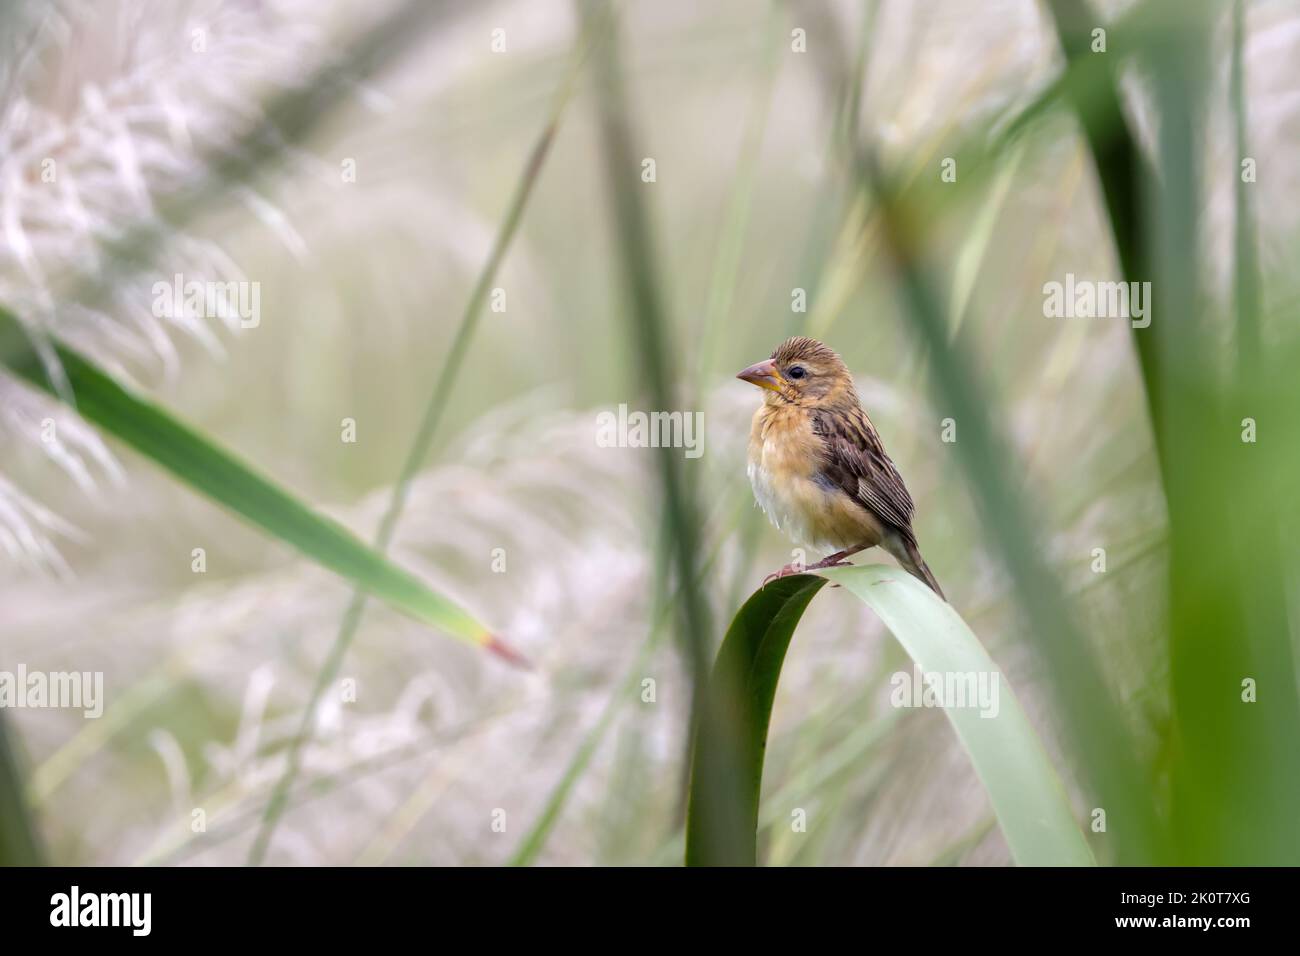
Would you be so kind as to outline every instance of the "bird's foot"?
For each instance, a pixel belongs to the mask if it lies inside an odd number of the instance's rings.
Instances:
[[[815,570],[833,567],[841,567],[852,566],[850,562],[834,555],[815,563],[807,566],[805,570]]]
[[[795,564],[787,564],[780,569],[766,576],[762,583],[761,588],[765,587],[773,581],[791,575],[803,573],[805,567]]]
[[[806,565],[794,564],[787,564],[777,571],[766,576],[763,581],[761,587],[765,586],[773,581],[787,576],[833,567],[851,566],[850,562],[843,560],[842,555],[836,554],[815,563]]]

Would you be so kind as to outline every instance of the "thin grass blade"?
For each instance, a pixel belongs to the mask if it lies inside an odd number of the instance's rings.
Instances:
[[[450,600],[438,594],[408,572],[392,564],[341,525],[311,509],[299,499],[155,403],[126,389],[84,356],[64,345],[56,345],[56,354],[80,415],[166,470],[180,481],[326,568],[350,580],[390,606],[461,641],[500,650],[500,643],[483,624]],[[59,393],[44,363],[26,341],[26,337],[15,316],[0,308],[0,352],[8,369],[22,380],[57,397]]]

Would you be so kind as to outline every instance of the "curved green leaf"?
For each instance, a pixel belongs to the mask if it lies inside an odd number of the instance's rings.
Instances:
[[[58,343],[54,348],[70,395],[80,416],[139,452],[200,493],[221,504],[255,526],[297,549],[305,556],[349,580],[392,607],[464,641],[509,654],[498,640],[472,616],[375,551],[338,523],[322,515],[206,437],[176,419],[162,407],[126,389],[75,350]],[[45,364],[30,345],[16,318],[0,307],[0,362],[17,376],[59,398],[66,391],[52,380]]]
[[[1093,855],[1080,831],[1064,789],[1039,740],[1004,676],[956,611],[908,573],[894,566],[876,566],[829,568],[820,573],[870,605],[894,635],[923,674],[989,674],[998,689],[996,714],[985,717],[977,706],[944,708],[989,796],[994,811],[1016,862],[1022,865],[1094,865]]]
[[[740,609],[727,632],[706,688],[705,715],[696,728],[688,803],[686,853],[686,865],[754,865],[756,861],[756,837],[761,779],[769,721],[777,684],[789,642],[807,604],[826,582],[809,574],[780,578],[755,592]]]
[[[876,565],[825,569],[819,576],[801,575],[781,579],[756,592],[739,611],[726,636],[708,690],[714,711],[731,715],[731,720],[701,725],[697,731],[688,822],[686,860],[688,865],[754,865],[759,789],[771,707],[789,640],[808,602],[828,579],[871,606],[899,641],[922,674],[987,675],[988,686],[997,688],[996,708],[948,707],[944,709],[985,788],[1016,863],[1023,865],[1094,865],[1094,859],[1074,817],[1067,795],[1040,742],[999,669],[954,609],[900,568]],[[716,788],[728,771],[727,759],[740,791],[729,807],[710,788]]]

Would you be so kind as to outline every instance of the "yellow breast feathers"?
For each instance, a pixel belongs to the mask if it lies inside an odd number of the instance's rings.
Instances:
[[[751,429],[747,469],[756,500],[776,527],[788,534],[795,543],[812,550],[827,553],[869,542],[879,542],[884,530],[873,515],[821,473],[825,452],[821,437],[813,431],[811,416],[798,406],[763,404],[755,414]]]

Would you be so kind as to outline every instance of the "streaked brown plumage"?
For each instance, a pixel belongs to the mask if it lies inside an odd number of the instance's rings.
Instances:
[[[748,472],[757,500],[774,524],[803,546],[822,552],[836,552],[810,568],[842,564],[847,556],[873,546],[882,546],[907,570],[943,597],[943,592],[922,557],[912,526],[914,503],[859,399],[850,373],[836,352],[812,338],[794,337],[780,345],[768,359],[742,371],[737,377],[764,388],[764,403],[754,415],[749,442]],[[788,565],[770,578],[800,570]]]

